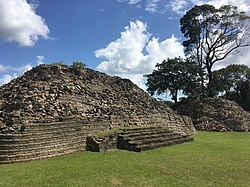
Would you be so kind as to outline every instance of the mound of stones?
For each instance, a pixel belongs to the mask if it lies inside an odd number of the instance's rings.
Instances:
[[[48,123],[61,121],[67,119],[83,119],[89,121],[109,119],[113,115],[123,116],[134,115],[143,115],[163,113],[174,114],[173,110],[163,104],[148,96],[148,94],[127,79],[123,79],[119,77],[107,75],[90,69],[84,68],[72,67],[64,65],[50,65],[42,64],[25,73],[20,77],[13,80],[9,83],[0,87],[0,134],[11,134],[22,133],[26,129],[26,124],[33,123]]]
[[[192,100],[186,99],[180,102],[176,109],[178,114],[187,115],[191,117],[193,121],[194,125],[197,130],[212,131],[218,131],[222,132],[231,131],[247,132],[250,131],[250,113],[241,108],[236,102],[227,100],[222,98],[205,98],[207,99],[196,100]]]

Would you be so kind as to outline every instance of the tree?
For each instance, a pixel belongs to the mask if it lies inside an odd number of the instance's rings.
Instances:
[[[214,71],[213,85],[213,89],[218,93],[225,93],[225,95],[224,95],[227,99],[236,101],[240,105],[247,110],[250,110],[250,68],[245,65],[233,64],[226,67],[216,71]]]
[[[250,45],[249,41],[250,35],[250,30],[249,26],[250,18],[245,12],[239,12],[235,6],[227,5],[221,7],[217,9],[211,5],[203,5],[199,6],[195,6],[190,10],[180,19],[181,31],[187,39],[187,40],[182,43],[185,48],[186,55],[190,56],[195,59],[196,59],[201,69],[206,69],[208,80],[207,88],[208,90],[208,96],[214,96],[212,88],[213,74],[212,69],[214,64],[225,59],[229,55],[239,49]],[[203,84],[205,82],[202,76]]]
[[[198,67],[193,61],[186,59],[185,60],[179,57],[180,58],[177,58],[165,60],[161,63],[160,64],[156,64],[156,68],[152,73],[144,76],[147,78],[146,86],[148,87],[147,90],[151,95],[157,94],[158,95],[165,93],[169,93],[176,104],[177,100],[177,96],[178,94],[181,89],[184,94],[188,95],[192,93],[194,95],[195,88],[199,88],[199,81],[197,73]]]
[[[214,78],[213,82],[214,84],[213,89],[217,92],[225,92],[226,99],[230,99],[230,95],[234,97],[243,98],[244,93],[246,89],[245,89],[250,80],[249,78],[250,74],[250,70],[247,65],[237,64],[231,64],[225,68],[219,69],[221,70],[214,71]]]

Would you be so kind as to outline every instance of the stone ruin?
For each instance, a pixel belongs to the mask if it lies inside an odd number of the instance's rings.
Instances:
[[[200,100],[192,100],[186,99],[180,102],[176,109],[178,114],[190,116],[192,118],[194,126],[197,130],[210,131],[217,131],[224,132],[231,131],[246,132],[250,131],[250,113],[241,108],[236,102],[227,100],[222,98],[207,98]]]
[[[0,87],[0,163],[7,163],[38,159],[70,153],[86,149],[86,141],[87,137],[101,131],[116,127],[137,126],[157,126],[165,128],[169,130],[187,135],[192,135],[196,133],[190,117],[178,115],[164,104],[155,100],[129,80],[114,76],[110,76],[90,69],[84,68],[71,67],[62,65],[47,65],[43,64],[38,66],[27,72],[19,78],[13,80],[9,83]]]

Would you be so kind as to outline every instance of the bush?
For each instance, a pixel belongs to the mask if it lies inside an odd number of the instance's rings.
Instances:
[[[86,68],[86,64],[82,62],[78,61],[74,61],[76,62],[73,62],[72,67],[75,68]]]
[[[57,62],[53,62],[52,65],[66,66],[67,66],[63,61],[59,61]]]

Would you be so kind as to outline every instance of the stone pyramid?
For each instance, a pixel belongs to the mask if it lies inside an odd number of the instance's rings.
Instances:
[[[114,76],[110,76],[90,69],[74,67],[63,65],[48,65],[44,64],[36,67],[9,83],[0,87],[0,162],[5,163],[35,159],[78,151],[85,149],[86,137],[96,132],[109,129],[114,127],[139,126],[158,126],[166,128],[172,131],[188,135],[193,135],[195,131],[191,118],[178,115],[163,103],[157,101],[129,80]]]

